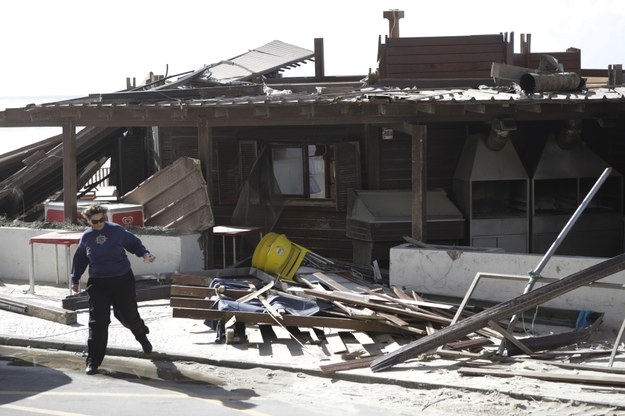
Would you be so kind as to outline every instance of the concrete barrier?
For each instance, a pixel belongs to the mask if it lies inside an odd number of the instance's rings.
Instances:
[[[204,269],[204,260],[199,241],[200,233],[185,233],[178,235],[168,235],[138,234],[144,244],[157,258],[156,262],[150,264],[144,263],[142,259],[130,254],[129,258],[136,275],[194,271]],[[0,227],[0,279],[28,282],[30,273],[30,238],[54,231],[50,229],[39,229]],[[49,244],[34,244],[34,275],[36,284],[49,283],[56,283],[58,269],[59,284],[67,284],[71,265],[66,265],[66,255],[65,246]],[[75,246],[70,246],[70,260],[75,252]],[[87,273],[81,278],[86,281]]]
[[[529,276],[529,272],[538,265],[543,256],[534,254],[487,253],[468,251],[419,249],[407,243],[390,249],[390,284],[425,294],[440,295],[463,298],[478,272]],[[625,317],[625,291],[617,288],[589,287],[582,287],[548,302],[544,306],[573,310],[587,310],[606,313],[600,330],[610,330],[615,336]],[[522,294],[527,284],[527,280],[513,281],[507,280],[481,279],[471,299],[495,302],[504,302]],[[551,278],[562,278],[606,259],[600,258],[565,256],[552,256],[540,276]],[[600,280],[601,283],[625,284],[625,271]],[[540,287],[542,283],[537,283],[535,287]]]

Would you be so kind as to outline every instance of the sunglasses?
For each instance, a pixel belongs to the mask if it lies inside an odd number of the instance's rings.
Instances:
[[[105,218],[103,217],[99,219],[90,219],[90,223],[95,225],[100,223],[104,223],[105,222]]]

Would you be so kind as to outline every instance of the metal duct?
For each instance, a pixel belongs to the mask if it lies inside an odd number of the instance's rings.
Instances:
[[[561,91],[572,91],[582,89],[585,85],[585,80],[575,73],[558,73],[548,74],[526,73],[520,77],[520,87],[526,94],[530,94],[536,92]]]

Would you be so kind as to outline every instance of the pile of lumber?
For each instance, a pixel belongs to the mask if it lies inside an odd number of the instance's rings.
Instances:
[[[312,270],[308,273],[298,273],[293,281],[278,279],[252,267],[209,271],[201,275],[187,274],[174,275],[170,293],[170,302],[174,317],[197,319],[222,322],[231,335],[235,323],[250,325],[267,324],[280,327],[302,342],[314,340],[300,338],[301,333],[309,334],[311,329],[317,329],[321,336],[333,333],[328,329],[353,331],[359,333],[390,334],[408,341],[436,332],[451,323],[456,305],[425,300],[415,293],[406,293],[399,288],[391,288],[366,282],[340,270],[332,271],[318,271]],[[304,301],[314,301],[324,305],[317,314],[307,316],[285,312],[269,303],[268,299],[273,293]],[[498,332],[486,327],[449,343],[448,348],[474,351],[501,338]],[[265,307],[262,312],[246,312],[238,310],[219,310],[218,303],[221,299],[235,300],[242,304],[254,300]],[[214,284],[215,279],[238,282],[237,288]],[[226,336],[227,342],[234,338]]]

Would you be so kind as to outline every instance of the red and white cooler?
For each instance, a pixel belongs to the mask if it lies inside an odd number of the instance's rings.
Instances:
[[[142,227],[144,224],[144,211],[142,205],[121,203],[101,202],[100,204],[108,208],[106,217],[108,221],[116,223],[126,227]],[[51,202],[47,201],[44,203],[45,213],[45,220],[48,222],[64,222],[64,202]],[[78,201],[77,206],[78,210],[76,218],[81,218],[80,212],[94,203],[94,201]]]

